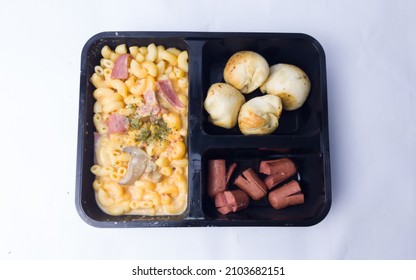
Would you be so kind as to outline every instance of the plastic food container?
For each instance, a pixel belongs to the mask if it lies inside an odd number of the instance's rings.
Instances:
[[[278,33],[208,33],[176,32],[105,32],[93,36],[85,45],[82,51],[81,64],[78,142],[76,185],[76,205],[78,213],[85,222],[95,227],[159,227],[172,226],[176,227],[193,226],[311,226],[323,220],[329,211],[331,203],[331,193],[326,74],[325,56],[322,46],[313,38],[304,34]],[[95,101],[92,95],[95,88],[88,80],[94,72],[94,66],[99,64],[101,47],[108,44],[112,49],[123,43],[129,45],[146,46],[151,43],[187,50],[189,54],[189,130],[188,145],[189,167],[188,173],[189,193],[187,210],[182,214],[174,216],[137,216],[131,215],[111,216],[101,211],[96,202],[94,190],[92,186],[95,176],[89,171],[94,159],[94,144],[93,105]],[[305,71],[311,82],[311,89],[308,99],[302,107],[294,111],[288,112],[284,111],[280,119],[278,128],[272,135],[252,136],[242,135],[237,126],[230,130],[214,126],[207,121],[208,114],[202,107],[210,84],[223,81],[223,69],[231,54],[243,50],[251,50],[263,55],[271,66],[277,63],[287,63],[296,65]],[[277,211],[271,207],[266,197],[258,201],[251,201],[249,207],[241,211],[223,216],[216,211],[214,203],[207,195],[207,177],[208,159],[225,159],[228,165],[237,162],[238,166],[231,179],[231,183],[245,169],[251,167],[257,170],[261,160],[275,159],[289,156],[299,168],[296,178],[300,183],[305,199],[305,203]],[[246,100],[262,95],[259,89],[247,96]]]

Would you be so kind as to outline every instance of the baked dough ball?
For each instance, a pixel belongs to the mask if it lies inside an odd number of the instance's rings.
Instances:
[[[282,99],[283,107],[284,110],[291,111],[297,109],[303,105],[309,94],[311,85],[308,77],[304,71],[295,65],[280,63],[282,64],[277,64],[270,67],[270,73],[268,78],[265,83],[261,86],[260,90],[264,93],[271,94],[278,96]]]
[[[250,51],[241,51],[232,55],[228,61],[224,69],[224,80],[229,84],[233,86],[240,91],[245,94],[250,93],[262,85],[267,78],[269,74],[269,66],[266,60],[262,56],[257,53]]]
[[[264,95],[266,96],[257,97],[250,100],[243,105],[240,111],[238,118],[238,122],[240,130],[243,134],[247,135],[254,134],[259,135],[270,134],[275,131],[279,124],[278,120],[282,112],[282,103],[280,98],[274,95]]]
[[[236,124],[239,111],[245,100],[244,96],[236,89],[230,85],[223,83],[216,83],[210,86],[208,91],[207,96],[204,102],[204,106],[205,110],[209,113],[208,121],[214,124],[214,125],[226,128],[233,128]]]

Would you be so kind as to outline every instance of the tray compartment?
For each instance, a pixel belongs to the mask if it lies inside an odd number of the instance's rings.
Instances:
[[[208,150],[203,154],[202,161],[202,169],[201,173],[202,179],[202,197],[203,209],[206,219],[210,220],[214,223],[219,221],[242,224],[257,221],[269,222],[280,225],[311,225],[323,219],[327,213],[328,207],[329,186],[325,180],[324,170],[324,162],[321,154],[313,150],[307,149],[253,149],[228,148],[224,149],[212,149]],[[300,205],[293,206],[280,210],[276,210],[271,207],[268,201],[267,196],[258,201],[250,200],[250,206],[247,208],[238,212],[225,215],[218,213],[212,199],[207,195],[208,161],[212,159],[225,159],[228,166],[233,163],[237,163],[237,168],[231,178],[228,190],[239,189],[232,183],[245,169],[252,167],[262,180],[266,176],[259,172],[260,161],[288,157],[294,161],[297,167],[297,173],[285,182],[295,179],[299,181],[302,191],[305,196],[305,203]]]
[[[189,188],[187,209],[181,215],[151,216],[142,216],[132,215],[114,216],[104,213],[98,206],[95,199],[95,193],[92,187],[95,176],[90,172],[90,168],[94,163],[94,134],[95,128],[93,124],[93,106],[95,102],[93,95],[95,88],[89,80],[94,72],[94,66],[100,65],[101,53],[101,49],[106,45],[113,49],[120,44],[126,44],[127,47],[134,46],[147,46],[152,43],[159,45],[164,45],[166,48],[173,47],[191,52],[189,43],[183,38],[177,36],[173,36],[167,33],[163,34],[141,34],[140,36],[136,33],[111,32],[113,33],[101,33],[91,38],[84,47],[82,54],[80,98],[79,126],[78,143],[78,159],[77,182],[78,187],[77,206],[78,211],[83,219],[88,223],[98,227],[105,226],[121,225],[132,222],[137,225],[137,222],[150,222],[158,224],[160,222],[169,222],[176,223],[187,218],[190,210],[190,201],[193,201],[192,196],[192,188]],[[189,61],[189,81],[191,84],[192,75],[194,65],[190,56]],[[188,170],[188,174],[192,174],[193,170]],[[191,186],[191,184],[188,177],[188,186]]]
[[[304,130],[317,128],[313,125],[307,125],[312,114],[316,113],[320,105],[321,74],[320,61],[322,55],[309,36],[301,36],[295,39],[284,35],[273,37],[266,35],[259,35],[255,36],[241,34],[243,35],[235,35],[228,38],[218,38],[208,41],[204,46],[202,50],[202,66],[203,72],[202,86],[204,94],[203,100],[205,100],[208,89],[213,84],[219,82],[224,82],[223,75],[223,71],[226,64],[231,55],[239,51],[248,50],[256,52],[262,55],[268,62],[270,66],[279,63],[286,63],[293,64],[304,70],[310,79],[312,84],[310,94],[307,100],[303,106],[297,110],[293,111],[283,111],[282,115],[279,121],[279,126],[273,135],[296,134],[304,132]],[[212,125],[207,119],[208,113],[204,110],[201,119],[204,132],[210,135],[241,135],[238,125],[232,129],[226,129]],[[244,95],[247,101],[255,97],[263,95],[259,89],[251,93]]]

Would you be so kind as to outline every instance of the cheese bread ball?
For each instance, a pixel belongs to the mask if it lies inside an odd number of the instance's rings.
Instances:
[[[208,121],[212,123],[217,126],[225,128],[233,128],[236,124],[239,111],[245,100],[244,96],[236,89],[230,85],[223,83],[216,83],[210,86],[208,91],[207,96],[204,102],[204,106],[205,110],[209,113]]]
[[[250,51],[241,51],[232,55],[228,61],[224,69],[224,78],[225,82],[233,86],[240,91],[245,94],[251,93],[262,85],[267,78],[269,74],[269,66],[265,58],[257,53]]]
[[[309,94],[311,86],[310,80],[304,71],[295,65],[279,63],[270,67],[270,72],[269,76],[265,82],[259,89],[264,93],[275,95],[281,98],[283,105],[283,109],[289,111],[295,110],[302,106],[306,100]]]
[[[279,119],[282,112],[282,103],[280,98],[276,96],[272,95],[266,95],[264,96],[256,97],[250,100],[243,105],[240,111],[238,118],[238,124],[241,132],[246,135],[253,135],[251,134],[260,135],[271,134],[276,130],[279,124]]]

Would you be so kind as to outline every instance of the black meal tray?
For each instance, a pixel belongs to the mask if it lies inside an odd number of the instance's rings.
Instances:
[[[331,206],[330,160],[329,153],[327,95],[325,55],[322,47],[317,40],[308,35],[293,33],[236,33],[180,32],[104,32],[93,36],[85,45],[82,51],[81,65],[76,188],[76,205],[78,213],[85,222],[95,227],[166,227],[205,226],[309,226],[317,224],[325,218]],[[133,215],[111,216],[99,209],[92,186],[95,176],[89,171],[94,162],[93,117],[93,105],[95,101],[92,95],[95,88],[88,80],[94,72],[94,66],[99,64],[101,47],[108,45],[113,49],[123,43],[129,45],[146,46],[153,43],[189,51],[189,115],[188,126],[189,130],[188,145],[189,167],[188,173],[189,193],[187,210],[182,214],[173,216],[137,216]],[[242,50],[251,50],[259,53],[272,65],[279,63],[287,63],[296,65],[305,71],[311,81],[311,89],[308,99],[301,108],[290,112],[283,111],[277,130],[272,135],[252,136],[242,135],[237,126],[230,130],[214,126],[207,121],[207,114],[203,107],[203,103],[210,85],[217,82],[223,82],[223,69],[231,54]],[[267,197],[259,201],[251,202],[250,207],[238,212],[226,215],[222,215],[217,212],[212,200],[207,196],[207,160],[212,159],[226,159],[227,165],[236,162],[239,166],[230,181],[247,168],[252,167],[257,171],[261,160],[280,158],[290,157],[297,164],[298,172],[295,176],[299,181],[305,197],[305,203],[280,210],[273,209],[269,204]],[[260,89],[246,96],[246,100],[261,95]]]

